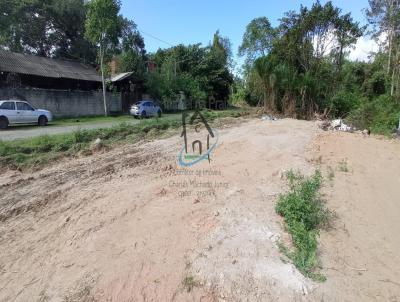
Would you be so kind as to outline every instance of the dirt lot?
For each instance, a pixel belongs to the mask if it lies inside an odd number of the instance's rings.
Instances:
[[[251,120],[220,130],[220,143],[211,158],[211,163],[203,162],[183,171],[175,161],[183,140],[177,136],[144,144],[126,146],[86,158],[68,160],[37,172],[5,172],[0,177],[0,301],[392,301],[400,301],[400,143],[372,137],[366,138],[356,134],[321,132],[315,123],[287,119],[276,121]],[[337,217],[331,230],[321,232],[319,249],[322,271],[328,278],[325,283],[316,283],[304,277],[290,264],[282,261],[276,242],[289,240],[280,217],[275,214],[274,207],[278,195],[286,189],[283,173],[291,168],[310,175],[318,166],[326,178],[324,192],[328,207],[336,211]]]

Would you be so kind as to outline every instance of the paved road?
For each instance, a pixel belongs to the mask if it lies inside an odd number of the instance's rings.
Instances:
[[[0,130],[0,140],[7,141],[18,139],[30,138],[43,135],[50,135],[68,133],[81,129],[91,129],[108,128],[112,127],[121,123],[121,122],[111,122],[99,122],[84,124],[75,125],[55,126],[50,125],[46,127],[37,127],[39,126],[25,127],[18,126],[16,127],[10,127],[6,130]],[[124,123],[136,124],[141,121],[132,119],[131,121],[127,121]]]

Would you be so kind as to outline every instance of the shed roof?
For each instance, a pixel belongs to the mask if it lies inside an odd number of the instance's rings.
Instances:
[[[121,81],[125,79],[130,77],[130,76],[134,74],[134,72],[125,72],[127,73],[123,73],[117,74],[111,77],[111,82],[116,82]]]
[[[79,62],[48,58],[11,52],[10,51],[0,50],[0,71],[10,72],[23,74],[54,78],[61,78],[74,79],[88,81],[101,82],[101,77],[94,68]]]

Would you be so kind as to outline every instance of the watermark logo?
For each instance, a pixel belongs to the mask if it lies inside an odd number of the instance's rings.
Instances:
[[[210,127],[208,123],[200,111],[196,110],[188,122],[192,125],[195,120],[200,120],[200,123],[195,126],[195,133],[200,134],[201,123],[206,129],[204,140],[200,139],[189,140],[187,131],[186,126],[187,124],[185,119],[189,116],[185,113],[182,113],[182,132],[181,137],[183,137],[184,144],[179,154],[179,165],[183,167],[189,167],[194,165],[204,160],[211,161],[211,154],[216,147],[218,143],[218,132]]]

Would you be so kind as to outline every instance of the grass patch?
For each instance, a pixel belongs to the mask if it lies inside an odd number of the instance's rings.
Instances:
[[[328,169],[327,176],[329,181],[332,182],[334,180],[335,174],[333,168],[330,166],[328,166],[328,167],[327,171]]]
[[[328,226],[331,215],[330,211],[325,208],[325,203],[321,197],[319,191],[322,184],[322,178],[321,173],[317,170],[312,176],[307,178],[300,174],[290,171],[286,174],[288,181],[290,190],[285,194],[281,195],[276,206],[276,212],[285,219],[286,227],[292,239],[293,247],[292,251],[279,242],[278,246],[282,253],[289,258],[298,269],[306,276],[316,281],[324,281],[326,277],[315,272],[319,264],[317,256],[317,238],[319,235],[319,230],[323,227]]]
[[[183,287],[188,291],[186,292],[191,292],[194,288],[199,286],[201,284],[192,276],[187,276],[183,279],[182,283]]]
[[[80,130],[66,134],[36,137],[29,139],[10,141],[0,141],[0,167],[6,167],[16,169],[35,167],[39,167],[63,157],[71,157],[80,154],[87,155],[91,154],[90,145],[95,139],[100,138],[106,146],[111,146],[116,143],[127,142],[133,143],[145,138],[152,139],[160,136],[170,129],[177,129],[181,127],[181,116],[176,114],[174,118],[167,117],[158,119],[156,118],[143,120],[136,124],[122,123],[111,128],[84,130]],[[249,114],[241,110],[232,109],[223,111],[215,111],[205,110],[203,112],[207,120],[211,122],[216,118],[229,117],[237,117]]]
[[[347,173],[348,171],[349,173],[348,164],[347,166],[347,161],[348,160],[344,159],[340,161],[339,164],[339,171]]]
[[[133,117],[128,115],[120,115],[116,116],[87,116],[72,118],[56,118],[49,124],[52,125],[62,126],[73,125],[80,125],[96,123],[110,122],[121,123],[130,121],[134,118]]]

